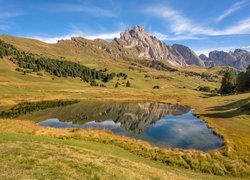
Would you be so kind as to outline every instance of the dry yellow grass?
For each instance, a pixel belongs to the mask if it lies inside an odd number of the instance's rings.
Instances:
[[[149,166],[145,164],[135,162],[107,154],[99,153],[101,152],[86,149],[45,143],[31,142],[6,142],[1,144],[1,146],[6,148],[0,148],[1,159],[0,166],[2,171],[0,175],[1,179],[20,179],[18,178],[27,179],[38,179],[42,178],[51,179],[69,179],[81,179],[85,178],[90,179],[160,179],[188,179],[179,175]]]
[[[124,147],[116,143],[122,142],[132,147],[136,141],[125,137],[120,137],[109,132],[97,130],[85,130],[55,129],[36,126],[34,122],[19,120],[0,120],[0,167],[3,171],[0,175],[0,179],[17,179],[21,178],[28,179],[38,179],[42,178],[51,179],[59,178],[60,179],[77,178],[100,179],[191,179],[206,179],[223,178],[221,177],[201,174],[190,171],[173,168],[169,168],[163,164],[142,158],[140,156],[132,155],[136,152],[131,153]],[[151,147],[146,143],[138,141],[138,143],[146,147]]]
[[[249,115],[242,113],[235,113],[241,102],[250,97],[250,93],[228,96],[212,96],[211,94],[194,91],[199,85],[219,88],[220,84],[216,82],[208,82],[196,77],[186,77],[178,72],[177,73],[157,71],[149,68],[144,68],[133,70],[128,70],[129,63],[119,58],[116,62],[102,54],[93,55],[92,49],[79,49],[80,52],[72,50],[73,46],[68,40],[60,44],[52,45],[37,41],[3,36],[0,38],[12,43],[20,49],[33,52],[39,54],[45,54],[50,57],[57,57],[64,56],[74,61],[78,61],[91,67],[109,67],[110,71],[121,72],[126,72],[129,76],[129,80],[132,84],[132,88],[119,87],[117,89],[113,87],[117,80],[111,81],[107,88],[103,88],[91,87],[87,84],[79,81],[79,79],[61,78],[52,79],[50,75],[46,74],[42,77],[38,77],[34,74],[22,75],[15,71],[15,66],[6,59],[0,62],[0,108],[16,104],[23,101],[34,101],[60,99],[90,99],[117,100],[121,101],[134,100],[154,101],[168,103],[177,103],[192,107],[197,115],[211,127],[224,139],[224,147],[220,149],[204,152],[192,150],[168,149],[161,149],[151,146],[145,142],[133,140],[106,132],[94,130],[63,130],[38,127],[33,122],[22,121],[0,120],[0,128],[2,133],[18,134],[27,134],[33,138],[33,136],[45,138],[50,137],[57,139],[66,139],[65,143],[68,143],[67,139],[72,140],[78,139],[83,141],[87,141],[99,143],[104,146],[109,143],[139,156],[160,162],[162,166],[172,166],[182,167],[181,172],[184,172],[185,168],[207,173],[232,176],[249,177],[250,173],[250,128]],[[208,69],[201,69],[194,66],[179,70],[191,71],[200,73],[205,72],[214,73],[222,69],[217,67]],[[155,85],[160,85],[161,89],[157,90],[151,89]],[[145,73],[155,77],[150,78],[144,78]],[[162,78],[156,79],[157,76],[162,76]],[[234,105],[229,105],[235,102],[238,102]],[[65,48],[69,45],[71,48]],[[199,173],[199,177],[203,176]]]
[[[204,152],[195,150],[186,150],[170,148],[161,149],[161,148],[154,147],[147,143],[140,140],[136,140],[126,137],[114,134],[108,131],[97,130],[87,129],[57,129],[37,126],[34,122],[17,120],[0,120],[0,124],[1,132],[4,133],[18,134],[22,133],[42,137],[51,137],[59,139],[72,140],[80,140],[100,143],[114,145],[134,154],[145,158],[153,160],[157,162],[162,162],[164,166],[169,165],[167,166],[180,167],[186,169],[191,169],[195,171],[199,171],[208,173],[212,174],[223,175],[242,175],[248,172],[249,168],[240,158],[237,159],[238,163],[235,162],[235,157],[230,154],[227,150],[220,151],[216,150],[208,152]],[[224,168],[229,168],[229,167],[234,169],[234,171]],[[225,156],[224,153],[229,153],[229,155]]]

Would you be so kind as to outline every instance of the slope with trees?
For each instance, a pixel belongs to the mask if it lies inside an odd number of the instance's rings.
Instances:
[[[11,56],[10,60],[18,66],[17,71],[23,71],[26,75],[26,72],[32,72],[45,71],[52,75],[59,77],[74,77],[74,78],[78,77],[82,80],[86,82],[90,82],[91,85],[95,86],[97,85],[96,80],[100,80],[105,83],[106,83],[113,79],[116,75],[115,73],[105,73],[101,70],[92,69],[74,62],[70,61],[49,58],[43,57],[38,57],[32,53],[28,53],[21,51],[18,50],[13,46],[4,42],[4,41],[0,40],[0,57],[7,56]],[[119,73],[118,72],[117,77],[123,76],[121,77],[127,78],[127,74],[123,73]],[[22,69],[29,69],[24,71]]]
[[[241,72],[237,74],[237,73],[231,70],[226,72],[225,72],[224,76],[222,80],[220,91],[221,94],[229,94],[242,92],[249,91],[250,89],[250,64],[245,72]]]

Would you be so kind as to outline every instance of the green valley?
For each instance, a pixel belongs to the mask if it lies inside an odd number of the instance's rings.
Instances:
[[[74,38],[60,41],[54,44],[49,44],[36,40],[3,35],[0,37],[2,46],[0,50],[1,54],[0,63],[0,157],[1,179],[159,179],[209,179],[250,178],[250,172],[250,93],[248,89],[244,92],[221,95],[219,91],[224,74],[229,70],[240,71],[231,67],[215,66],[211,67],[197,66],[175,66],[168,62],[151,60],[147,58],[139,58],[132,51],[120,46],[113,41],[110,43],[103,40],[88,40],[81,38]],[[96,100],[107,102],[129,102],[138,101],[180,105],[191,108],[194,115],[206,123],[208,128],[213,129],[213,133],[222,139],[222,147],[206,151],[168,147],[160,147],[154,146],[144,141],[117,134],[109,130],[74,128],[57,128],[40,126],[36,123],[48,116],[52,115],[70,120],[70,113],[77,113],[76,104],[86,100],[90,102],[85,106],[90,106],[90,112],[94,112],[95,104],[91,106],[91,101]],[[129,109],[122,109],[118,106],[119,112]],[[65,105],[66,109],[60,110]],[[84,110],[84,104],[80,107]]]

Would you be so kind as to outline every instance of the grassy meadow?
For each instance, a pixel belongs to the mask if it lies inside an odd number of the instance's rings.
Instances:
[[[63,56],[90,67],[101,68],[106,67],[111,72],[124,72],[128,74],[128,78],[132,87],[125,87],[126,80],[115,78],[108,83],[106,87],[93,87],[77,78],[56,78],[42,71],[42,77],[34,73],[24,75],[16,70],[16,66],[6,57],[0,60],[0,111],[6,110],[21,102],[34,101],[75,99],[79,100],[92,99],[123,101],[136,100],[151,101],[169,103],[176,103],[189,106],[194,110],[194,114],[206,122],[208,126],[214,129],[216,133],[223,138],[223,147],[205,152],[194,150],[188,150],[169,148],[160,148],[154,147],[145,142],[116,135],[108,131],[94,130],[64,129],[56,129],[37,126],[35,122],[25,119],[0,119],[0,166],[1,170],[0,179],[67,179],[71,178],[112,179],[213,179],[236,178],[250,178],[250,115],[248,111],[244,111],[240,107],[250,103],[250,93],[225,96],[197,91],[197,86],[208,86],[213,89],[220,87],[220,82],[210,82],[198,77],[186,76],[179,71],[205,72],[213,74],[222,69],[217,67],[208,69],[203,68],[184,68],[174,72],[168,72],[160,71],[146,67],[138,67],[138,69],[128,69],[131,62],[120,59],[115,60],[104,54],[93,55],[94,50],[75,51],[67,47],[67,41],[56,44],[48,44],[37,41],[15,38],[5,36],[0,38],[14,44],[17,48],[39,54],[46,54],[52,57],[58,57]],[[115,88],[115,82],[120,82],[121,86]],[[159,85],[160,89],[153,89],[154,85]]]

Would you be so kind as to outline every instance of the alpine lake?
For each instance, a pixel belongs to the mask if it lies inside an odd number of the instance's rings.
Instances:
[[[30,113],[23,116],[23,118],[35,120],[40,126],[47,126],[57,128],[88,128],[109,130],[117,134],[145,141],[155,146],[162,147],[166,147],[201,150],[205,151],[218,148],[222,146],[222,139],[214,133],[213,129],[207,127],[206,123],[205,123],[195,116],[194,116],[190,107],[188,107],[176,104],[168,104],[153,102],[135,102],[131,101],[125,102],[90,100],[86,100],[75,104],[63,107],[52,108]]]

